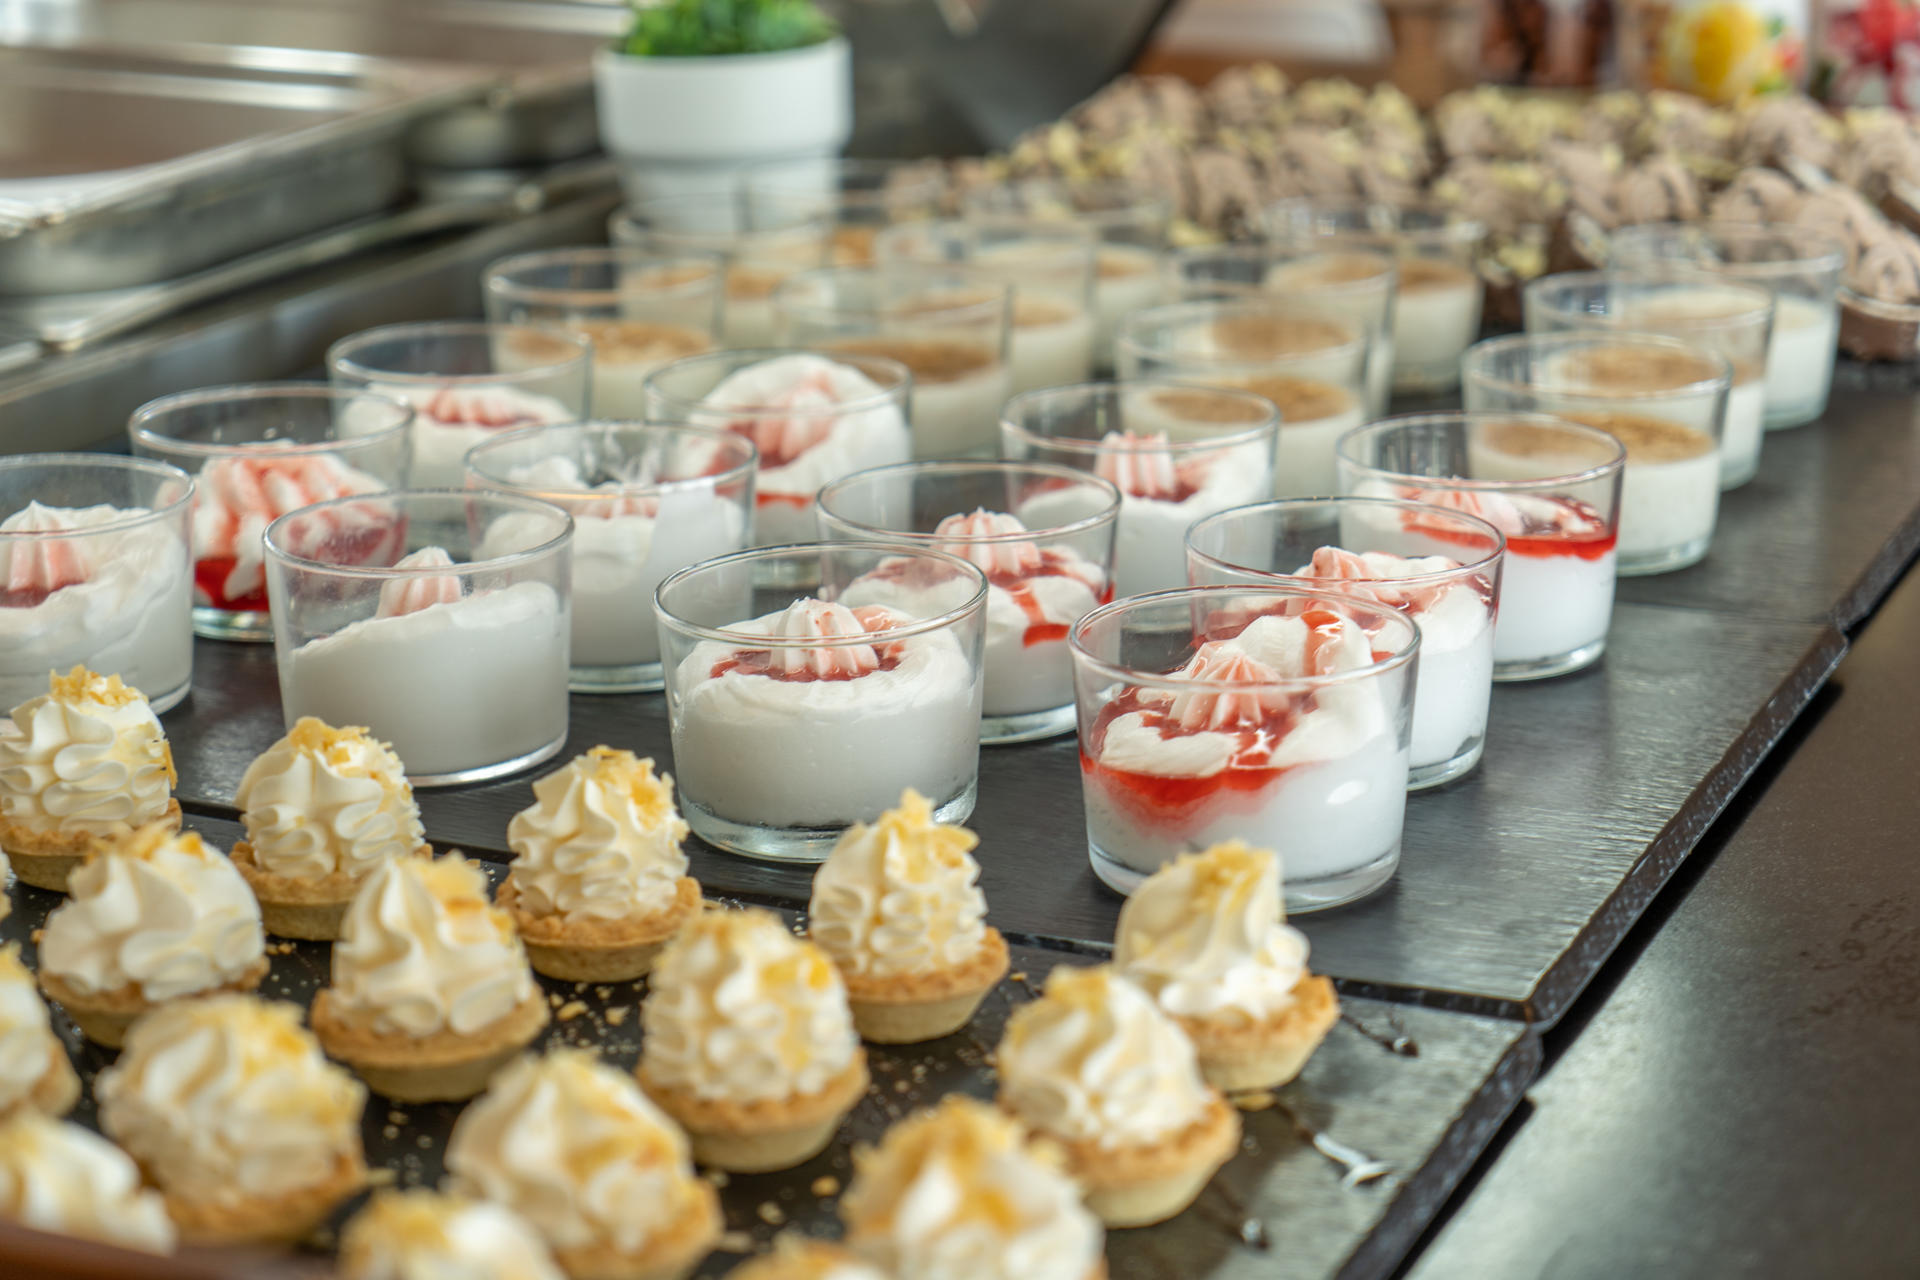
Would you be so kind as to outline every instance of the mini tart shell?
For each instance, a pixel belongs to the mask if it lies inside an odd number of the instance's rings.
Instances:
[[[221,1201],[184,1197],[163,1188],[166,1211],[178,1228],[182,1244],[202,1246],[226,1246],[256,1244],[293,1244],[311,1235],[341,1202],[358,1193],[367,1184],[367,1170],[357,1135],[352,1149],[337,1154],[334,1166],[321,1182],[272,1197],[245,1196]]]
[[[482,1093],[497,1070],[532,1042],[545,1028],[550,1018],[547,1000],[537,988],[508,1014],[472,1035],[443,1030],[425,1037],[379,1032],[343,1013],[330,987],[318,993],[311,1008],[310,1023],[326,1054],[352,1068],[372,1091],[391,1100],[404,1102],[461,1101]]]
[[[265,932],[278,937],[317,941],[338,941],[345,912],[361,884],[374,868],[358,874],[337,872],[315,879],[302,879],[265,870],[257,863],[252,845],[243,839],[232,847],[231,861],[249,885],[260,908]],[[431,847],[423,844],[414,849],[412,857],[431,858]]]
[[[988,926],[974,956],[961,965],[920,974],[864,975],[841,971],[856,1029],[864,1040],[878,1044],[914,1044],[954,1034],[969,1022],[985,996],[1008,972],[1010,965],[1008,947],[998,930]]]
[[[52,1118],[62,1117],[69,1113],[78,1100],[81,1088],[78,1077],[64,1048],[55,1037],[49,1036],[47,1068],[24,1097],[18,1099],[10,1106],[0,1107],[0,1122],[30,1108]]]
[[[706,1179],[690,1177],[691,1202],[676,1216],[666,1232],[648,1241],[640,1253],[625,1253],[605,1244],[553,1249],[554,1259],[571,1280],[683,1280],[702,1262],[719,1239],[723,1224],[716,1189]]]
[[[864,1095],[869,1079],[864,1050],[856,1048],[852,1063],[818,1092],[781,1099],[746,1102],[699,1097],[688,1091],[656,1084],[647,1077],[644,1053],[636,1076],[644,1092],[687,1131],[695,1161],[731,1173],[769,1172],[791,1168],[815,1156],[830,1143],[842,1119]]]
[[[1207,1082],[1227,1094],[1280,1087],[1296,1078],[1339,1017],[1339,1005],[1331,981],[1323,976],[1305,974],[1293,989],[1293,999],[1286,1007],[1262,1022],[1180,1016],[1175,1018],[1194,1043]]]
[[[1065,1151],[1069,1172],[1084,1190],[1087,1206],[1109,1229],[1146,1226],[1172,1218],[1190,1206],[1217,1170],[1231,1158],[1239,1142],[1242,1129],[1238,1113],[1215,1091],[1201,1116],[1186,1128],[1150,1144],[1107,1148],[1095,1141],[1067,1139],[1043,1130],[1039,1133]]]
[[[676,883],[673,901],[661,910],[646,915],[613,920],[591,919],[571,922],[558,915],[532,915],[522,906],[519,888],[511,871],[496,893],[496,902],[513,919],[534,970],[551,978],[579,982],[633,981],[649,973],[659,952],[701,907],[702,890],[695,878],[681,877]]]
[[[40,990],[51,1001],[59,1005],[88,1039],[111,1049],[122,1048],[128,1028],[141,1016],[165,1002],[150,1001],[134,983],[111,990],[83,995],[54,973],[43,968],[39,975]],[[231,992],[250,993],[258,988],[268,972],[269,960],[262,955],[239,978],[216,987],[187,993],[174,999],[191,999],[206,995]]]
[[[55,892],[66,893],[71,875],[95,849],[112,843],[133,831],[131,824],[119,824],[125,829],[105,833],[81,831],[43,830],[0,815],[0,850],[8,855],[15,875],[23,883]],[[158,821],[167,822],[176,833],[182,825],[182,812],[178,801],[170,798]]]

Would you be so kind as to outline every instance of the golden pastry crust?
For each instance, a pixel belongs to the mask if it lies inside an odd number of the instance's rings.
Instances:
[[[317,994],[310,1011],[310,1025],[326,1054],[352,1068],[374,1092],[397,1101],[459,1101],[482,1092],[496,1071],[544,1031],[550,1017],[548,1003],[538,989],[507,1015],[470,1036],[446,1030],[424,1037],[378,1032],[347,1015],[339,1007],[330,987]]]
[[[555,1259],[571,1280],[682,1280],[703,1261],[719,1238],[723,1226],[717,1193],[711,1183],[699,1178],[691,1178],[692,1201],[674,1220],[667,1233],[650,1240],[639,1254],[623,1253],[606,1244],[553,1249]]]
[[[252,891],[261,909],[265,930],[274,936],[319,941],[337,941],[347,907],[373,868],[357,875],[338,871],[312,880],[277,874],[259,866],[250,842],[241,840],[231,850],[231,860]],[[431,859],[432,848],[424,843],[415,849],[412,856]]]
[[[602,982],[634,980],[648,973],[661,950],[701,908],[702,892],[699,883],[689,876],[676,881],[674,899],[666,908],[646,915],[612,920],[593,918],[572,922],[559,915],[532,916],[522,905],[518,886],[511,872],[496,893],[497,904],[511,916],[536,971],[561,980]]]
[[[367,1171],[357,1137],[352,1150],[340,1153],[327,1177],[318,1183],[274,1197],[252,1197],[216,1202],[163,1192],[169,1216],[178,1228],[182,1243],[203,1246],[225,1246],[245,1244],[292,1244],[310,1235],[342,1201],[358,1193],[367,1183]]]
[[[1304,974],[1293,990],[1292,1003],[1262,1022],[1180,1016],[1175,1018],[1192,1039],[1208,1082],[1227,1093],[1277,1087],[1294,1079],[1339,1017],[1339,1004],[1331,981],[1322,975]]]
[[[731,1172],[766,1172],[790,1168],[820,1153],[831,1141],[841,1121],[865,1093],[869,1080],[864,1050],[856,1049],[854,1059],[846,1069],[815,1094],[742,1103],[729,1099],[703,1099],[681,1089],[659,1086],[646,1079],[644,1056],[637,1077],[647,1095],[686,1130],[697,1162]]]
[[[864,975],[840,971],[850,1001],[877,1004],[914,1004],[943,1000],[966,992],[983,992],[998,983],[1006,974],[1010,966],[1009,952],[1003,937],[996,928],[988,927],[976,953],[963,965],[916,974],[886,975]]]
[[[15,875],[25,884],[57,892],[67,892],[68,879],[89,854],[132,833],[135,828],[124,823],[125,830],[105,833],[40,829],[6,816],[0,816],[0,849],[10,857]],[[178,801],[170,798],[166,808],[156,822],[168,823],[175,833],[181,828],[183,817]]]
[[[1068,1171],[1085,1191],[1087,1207],[1109,1228],[1148,1226],[1178,1215],[1190,1206],[1217,1170],[1232,1157],[1243,1131],[1238,1113],[1215,1091],[1201,1117],[1185,1129],[1150,1144],[1106,1148],[1095,1141],[1064,1139],[1048,1132],[1041,1135],[1065,1152]]]
[[[49,1042],[47,1067],[28,1094],[9,1107],[0,1107],[0,1122],[24,1110],[31,1109],[53,1118],[59,1118],[69,1113],[80,1097],[80,1082],[63,1046],[56,1039]]]
[[[87,1038],[109,1048],[121,1049],[128,1027],[142,1015],[162,1003],[148,1000],[136,984],[128,984],[112,990],[82,995],[56,974],[43,968],[38,975],[41,992],[64,1010]],[[269,970],[269,960],[262,955],[238,979],[217,987],[188,993],[176,998],[185,999],[226,992],[249,993],[257,989]]]

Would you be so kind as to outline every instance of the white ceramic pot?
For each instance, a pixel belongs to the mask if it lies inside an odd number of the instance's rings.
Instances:
[[[832,157],[844,147],[852,132],[851,57],[846,39],[838,37],[820,44],[778,53],[701,57],[641,57],[603,48],[595,65],[600,137],[604,148],[616,159],[627,200],[729,191],[740,168],[768,162]]]

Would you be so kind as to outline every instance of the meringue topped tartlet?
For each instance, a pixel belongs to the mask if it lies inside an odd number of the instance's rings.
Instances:
[[[686,1139],[627,1076],[584,1050],[563,1050],[514,1062],[459,1118],[448,1141],[446,1161],[454,1189],[498,1203],[520,1214],[549,1244],[558,1263],[572,1280],[676,1280],[689,1274],[715,1244],[723,1224],[713,1184],[695,1176]]]
[[[0,1119],[22,1109],[33,1109],[52,1116],[66,1115],[78,1100],[81,1086],[66,1051],[52,1029],[48,1008],[36,987],[34,977],[20,961],[18,943],[0,947]]]
[[[672,777],[655,773],[653,760],[636,758],[633,752],[598,746],[532,785],[536,802],[510,819],[507,836],[515,860],[497,899],[512,918],[536,971],[562,980],[603,982],[635,980],[648,972],[662,947],[701,907],[699,882],[686,875],[688,861],[681,847],[689,829],[674,807]]]
[[[918,1043],[953,1033],[969,1021],[987,993],[1009,970],[1008,948],[997,930],[984,924],[986,901],[977,884],[981,869],[970,853],[979,839],[964,827],[936,822],[927,799],[909,788],[898,803],[872,824],[856,824],[845,832],[813,878],[808,936],[830,957],[845,983],[855,1025],[864,1040],[886,1044]]]
[[[1330,981],[1307,971],[1307,938],[1284,922],[1278,861],[1272,853],[1229,841],[1177,859],[1142,883],[1120,911],[1112,966],[1147,992],[1192,1038],[1207,1080],[1225,1092],[1274,1088],[1293,1080],[1338,1018],[1338,1004]]]
[[[166,1198],[169,1212],[188,1243],[215,1245],[302,1240],[367,1180],[360,1131],[366,1091],[347,1071],[327,1061],[293,1005],[226,994],[172,1004],[141,1020],[128,1035],[124,1053],[96,1081],[102,1129],[129,1153]]]
[[[736,1173],[788,1169],[820,1153],[831,1140],[841,1120],[864,1094],[869,1078],[841,977],[821,948],[795,937],[776,916],[761,910],[714,910],[695,917],[659,957],[642,1011],[644,1037],[637,1077],[650,1098],[687,1130],[700,1163]]]
[[[118,1049],[134,1020],[160,1004],[217,991],[250,991],[258,987],[268,971],[261,915],[253,894],[230,860],[192,832],[176,834],[168,823],[158,821],[94,851],[70,880],[68,901],[49,914],[39,948],[41,989],[69,1015],[89,1040]]]
[[[496,1071],[544,1030],[550,1016],[510,917],[489,902],[484,874],[456,851],[434,859],[388,858],[367,878],[349,907],[332,954],[332,983],[314,999],[311,1025],[328,1055],[351,1066],[376,1093],[397,1101],[457,1101],[481,1092]]]
[[[154,1254],[171,1254],[177,1234],[160,1193],[145,1186],[135,1162],[108,1140],[75,1123],[55,1119],[29,1108],[0,1121],[0,1217],[32,1230],[81,1238]]]
[[[1058,1143],[1066,1152],[1070,1174],[1087,1190],[1087,1204],[1109,1228],[1150,1225],[1181,1213],[1235,1149],[1241,1133],[1237,1114],[1205,1080],[1186,1032],[1156,1006],[1153,997],[1109,967],[1083,968],[1060,966],[1050,973],[1041,997],[1014,1010],[995,1055],[1001,1105],[1036,1132]]]
[[[372,738],[364,727],[333,728],[315,717],[302,717],[288,734],[249,765],[234,797],[249,837],[232,849],[232,860],[259,900],[267,932],[282,937],[329,941],[337,939],[348,904],[371,871],[387,858],[431,854],[402,764],[389,745]]]
[[[102,676],[77,666],[64,676],[51,676],[49,691],[14,708],[8,721],[0,724],[0,845],[21,882],[61,893],[86,854],[102,842],[117,840],[150,823],[164,822],[177,831],[182,813],[170,790],[177,779],[164,731],[145,697],[113,675]]]
[[[855,1151],[855,1176],[840,1206],[849,1247],[889,1275],[925,1280],[1105,1280],[1104,1235],[1100,1222],[1082,1201],[1082,1191],[1059,1167],[1057,1149],[1027,1142],[1019,1123],[988,1105],[957,1094],[890,1127],[877,1146]]]
[[[419,1189],[378,1191],[342,1230],[338,1260],[342,1280],[564,1280],[565,1276],[541,1237],[518,1215],[504,1205],[456,1194]]]

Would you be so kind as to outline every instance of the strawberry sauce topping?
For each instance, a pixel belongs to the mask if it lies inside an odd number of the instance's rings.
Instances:
[[[728,674],[765,677],[789,683],[844,682],[898,667],[905,651],[903,644],[837,644],[813,646],[783,645],[766,649],[737,650],[714,665],[709,673],[714,679]],[[853,609],[836,603],[804,597],[788,606],[771,633],[783,639],[815,639],[844,641],[868,637],[877,638],[899,626],[906,619],[881,606],[869,606]]]
[[[376,616],[380,618],[396,617],[421,611],[434,605],[458,602],[464,595],[463,583],[456,574],[418,576],[391,580],[382,586]],[[454,562],[448,552],[438,546],[429,546],[412,553],[396,562],[395,569],[451,568]]]
[[[6,539],[7,562],[4,579],[0,579],[0,608],[35,608],[61,589],[86,582],[92,570],[78,540],[62,538]],[[32,503],[8,523],[7,532],[32,533],[53,532],[73,528],[72,522],[57,510]]]
[[[1166,432],[1142,435],[1131,432],[1109,432],[1100,440],[1104,450],[1096,463],[1096,473],[1111,482],[1124,493],[1137,498],[1176,503],[1184,502],[1201,488],[1205,479],[1204,462],[1196,460],[1184,468],[1177,464]]]
[[[759,451],[761,469],[784,467],[825,441],[832,433],[840,400],[827,370],[811,371],[780,392],[767,397],[764,403],[722,406],[735,409],[789,411],[789,416],[745,418],[726,423],[726,429],[751,438]]]
[[[1597,561],[1615,549],[1617,536],[1590,504],[1558,496],[1528,495],[1527,507],[1504,495],[1463,490],[1429,490],[1418,488],[1401,488],[1400,498],[1460,511],[1485,519],[1504,533],[1508,554],[1540,558],[1568,556]],[[1424,521],[1411,511],[1403,517],[1403,528],[1437,540],[1465,546],[1478,546],[1482,539],[1457,529]]]
[[[514,405],[503,397],[488,395],[487,391],[445,386],[419,405],[419,413],[443,426],[464,426],[499,429],[543,424],[546,420],[542,415]]]
[[[936,527],[934,549],[968,560],[983,571],[990,585],[1005,592],[1030,620],[1023,637],[1023,648],[1065,640],[1072,620],[1062,621],[1050,617],[1032,585],[1033,580],[1051,577],[1073,579],[1089,588],[1101,604],[1111,599],[1111,588],[1095,565],[1066,549],[1040,546],[1037,542],[1011,536],[1028,530],[1016,516],[977,508],[972,514],[947,516]]]

